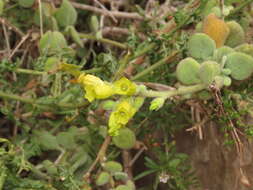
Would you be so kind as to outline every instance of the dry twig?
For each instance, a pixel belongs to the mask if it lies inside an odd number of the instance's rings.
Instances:
[[[109,11],[92,6],[78,3],[74,2],[72,2],[72,4],[75,8],[84,10],[91,11],[95,13],[100,14],[107,16],[111,16],[119,18],[123,18],[139,20],[144,20],[144,17],[143,17],[136,13],[123,12],[119,11]]]
[[[5,25],[6,25],[9,30],[12,30],[18,34],[22,37],[26,35],[18,28],[12,24],[6,19],[0,17],[0,22]]]

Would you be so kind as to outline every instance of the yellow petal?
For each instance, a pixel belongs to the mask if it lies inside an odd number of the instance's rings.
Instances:
[[[90,102],[92,102],[96,97],[96,95],[92,87],[90,86],[85,86],[85,98]]]
[[[136,84],[127,79],[127,78],[124,77],[115,82],[113,84],[115,88],[116,94],[125,95],[131,95],[135,94],[136,90]]]
[[[104,99],[109,97],[113,95],[114,93],[114,89],[112,85],[105,83],[104,83],[101,85],[94,86],[94,89],[96,96],[97,99]]]
[[[91,85],[95,86],[96,85],[103,85],[104,82],[99,78],[93,75],[88,74],[84,76],[82,82],[84,85]]]

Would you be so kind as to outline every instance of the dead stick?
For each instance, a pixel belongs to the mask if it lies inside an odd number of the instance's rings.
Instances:
[[[111,141],[111,136],[107,136],[104,141],[99,151],[95,160],[92,164],[88,170],[84,175],[83,178],[85,179],[89,178],[90,174],[94,169],[96,165],[100,160],[101,164],[103,162],[105,157],[106,151]]]
[[[72,4],[75,8],[84,10],[91,11],[95,13],[100,14],[107,16],[112,16],[120,18],[124,18],[140,20],[144,20],[144,17],[141,16],[137,13],[133,13],[117,11],[106,11],[102,9],[92,6],[78,3],[75,2],[71,2]]]

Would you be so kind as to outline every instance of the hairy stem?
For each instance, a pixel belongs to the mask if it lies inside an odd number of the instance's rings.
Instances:
[[[198,85],[194,85],[185,87],[181,87],[177,89],[173,90],[165,91],[158,91],[148,90],[140,92],[138,95],[146,97],[158,97],[169,98],[174,96],[188,94],[197,92],[207,88],[207,86],[203,84],[196,84]]]
[[[7,99],[20,101],[20,102],[32,104],[37,105],[42,105],[46,108],[51,109],[55,106],[63,108],[75,108],[84,107],[88,105],[89,105],[89,103],[85,101],[85,102],[79,104],[67,103],[56,103],[52,105],[52,103],[50,104],[44,104],[37,102],[37,99],[27,98],[18,95],[2,92],[4,91],[0,91],[0,97]]]

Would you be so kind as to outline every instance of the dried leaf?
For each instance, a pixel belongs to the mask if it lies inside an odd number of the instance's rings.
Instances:
[[[216,43],[216,47],[218,48],[224,45],[225,42],[229,34],[229,28],[225,22],[221,19],[220,19],[213,13],[211,13],[205,18],[203,23],[203,27],[202,29],[204,33],[205,33],[213,39]]]

